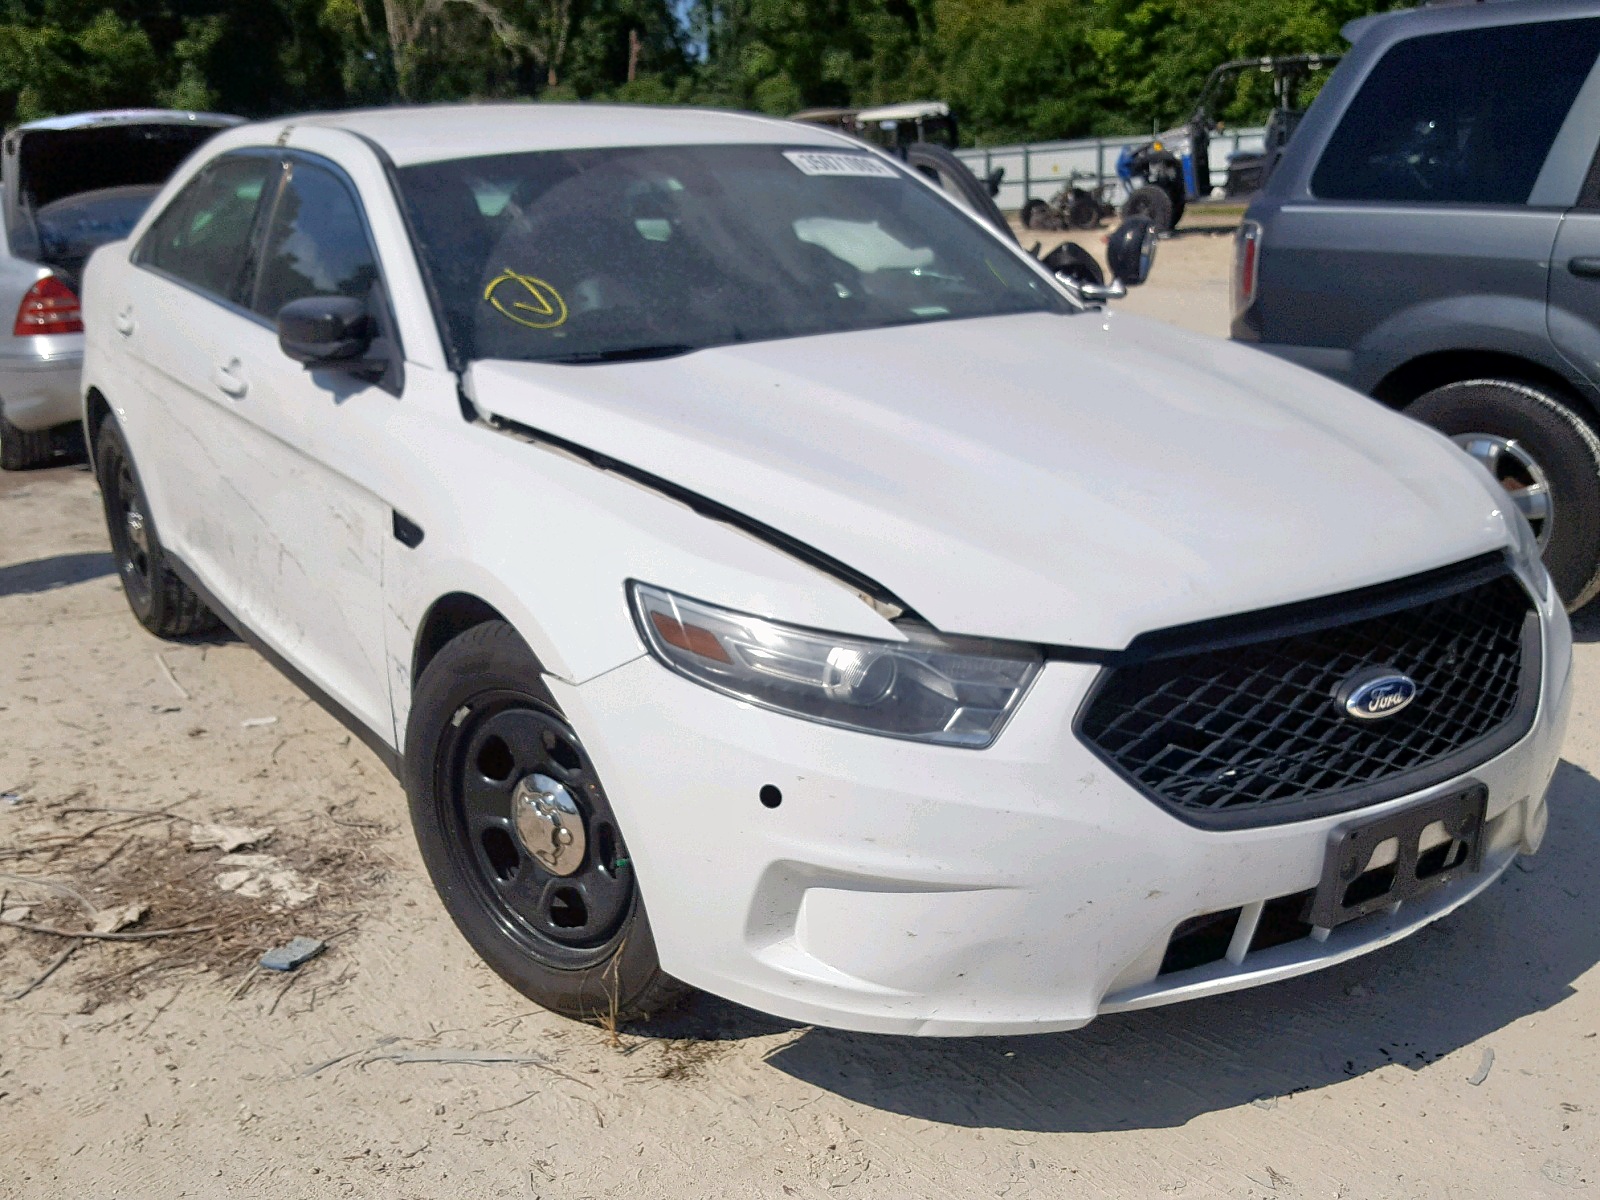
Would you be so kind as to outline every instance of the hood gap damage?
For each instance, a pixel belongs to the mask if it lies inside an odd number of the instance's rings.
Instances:
[[[700,516],[731,526],[765,543],[846,586],[879,615],[896,624],[932,627],[903,601],[884,586],[804,542],[704,496],[604,454],[561,437],[479,409],[463,387],[458,392],[465,419],[504,435],[556,450],[597,469],[617,475],[685,505]]]
[[[700,516],[731,526],[816,570],[850,590],[866,605],[907,633],[917,630],[935,634],[943,632],[882,584],[797,538],[718,502],[647,471],[570,440],[480,408],[458,374],[457,396],[464,420],[510,438],[560,453],[601,471],[618,475],[637,485],[685,505]],[[1088,647],[1039,644],[1044,660],[1107,665],[1118,661],[1122,652]]]

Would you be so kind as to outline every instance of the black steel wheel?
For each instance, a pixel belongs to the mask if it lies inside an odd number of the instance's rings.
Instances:
[[[482,692],[460,710],[461,724],[452,727],[436,763],[441,791],[448,796],[452,849],[460,860],[458,867],[507,936],[536,958],[580,968],[603,961],[632,907],[636,887],[631,863],[594,769],[575,733],[554,713],[518,691]],[[570,826],[557,823],[570,807],[578,810]]]
[[[112,550],[129,607],[145,629],[168,640],[187,637],[216,628],[217,618],[173,570],[163,550],[131,454],[116,422],[108,420],[101,430],[96,447],[95,463]]]
[[[128,600],[136,613],[149,610],[151,602],[151,546],[145,502],[132,470],[131,460],[124,454],[117,454],[102,485],[110,541]]]
[[[431,878],[458,929],[487,964],[522,993],[553,1011],[584,1019],[638,1019],[678,1001],[689,989],[662,972],[631,858],[597,770],[545,685],[537,659],[508,623],[493,620],[466,631],[438,651],[417,682],[406,733],[404,775],[417,841]]]

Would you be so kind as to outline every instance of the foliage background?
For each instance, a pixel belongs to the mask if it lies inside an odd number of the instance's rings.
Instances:
[[[785,114],[804,107],[941,98],[962,117],[964,141],[982,143],[1149,131],[1183,119],[1210,68],[1227,58],[1342,49],[1341,24],[1370,11],[1406,5],[1390,0],[144,0],[0,0],[0,120],[8,124],[75,110],[152,104],[233,112],[249,116],[392,102],[521,97],[714,104]],[[1261,113],[1266,99],[1257,79],[1248,79],[1224,116],[1243,122]]]

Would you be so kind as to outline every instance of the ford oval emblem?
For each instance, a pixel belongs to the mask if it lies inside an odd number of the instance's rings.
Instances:
[[[1392,668],[1382,667],[1363,671],[1349,678],[1338,690],[1336,698],[1346,714],[1358,720],[1367,721],[1384,719],[1395,715],[1412,703],[1418,692],[1417,684],[1408,676]]]

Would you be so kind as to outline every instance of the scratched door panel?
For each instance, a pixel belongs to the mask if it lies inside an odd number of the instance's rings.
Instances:
[[[275,319],[286,303],[312,296],[341,295],[372,299],[379,285],[377,269],[353,191],[332,172],[293,158],[276,206],[267,223],[249,304],[255,319],[244,322],[231,351],[249,391],[234,410],[238,459],[232,471],[252,511],[247,533],[235,543],[241,617],[318,687],[376,731],[392,734],[382,609],[384,539],[392,535],[390,504],[374,490],[366,461],[385,436],[383,427],[398,398],[350,370],[309,370],[282,352]]]

